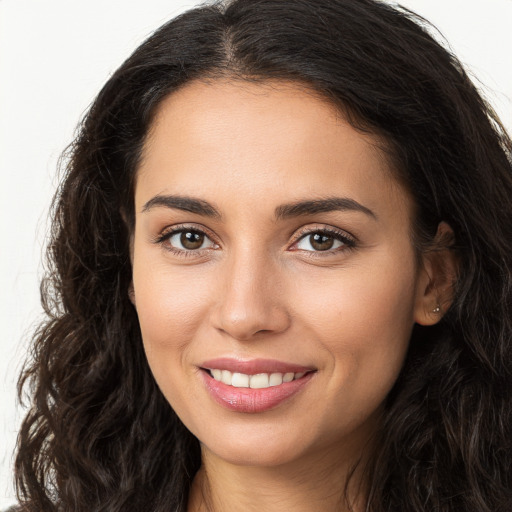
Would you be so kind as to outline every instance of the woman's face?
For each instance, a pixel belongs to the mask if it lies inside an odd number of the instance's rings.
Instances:
[[[314,453],[334,454],[358,452],[378,425],[379,411],[401,368],[414,322],[425,310],[426,271],[418,266],[411,242],[411,198],[394,179],[374,137],[356,132],[330,105],[302,87],[289,83],[193,82],[167,98],[159,108],[146,144],[136,186],[136,225],[133,243],[133,293],[149,365],[163,394],[206,451],[233,463],[271,465],[295,461]]]

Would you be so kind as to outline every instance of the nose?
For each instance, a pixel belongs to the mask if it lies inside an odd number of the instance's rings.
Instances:
[[[246,254],[246,257],[237,257],[225,262],[225,267],[219,276],[223,283],[219,286],[220,296],[213,315],[213,324],[216,329],[239,341],[247,341],[266,334],[277,334],[286,331],[290,324],[290,317],[286,304],[283,287],[283,280],[277,264],[270,262],[264,258]]]

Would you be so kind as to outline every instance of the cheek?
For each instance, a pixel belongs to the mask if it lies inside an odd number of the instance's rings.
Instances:
[[[134,253],[133,279],[137,310],[144,346],[150,366],[158,381],[160,373],[167,374],[173,365],[179,365],[186,356],[189,343],[201,327],[210,303],[209,292],[206,276],[194,267],[182,268],[177,272],[164,261],[151,261],[147,255]]]
[[[321,279],[314,275],[312,279],[296,279],[294,294],[297,298],[297,304],[304,311],[300,314],[308,317],[308,322],[330,338],[337,338],[342,342],[355,338],[365,340],[373,345],[384,337],[360,336],[366,332],[395,332],[399,336],[404,327],[408,331],[412,324],[414,305],[414,269],[409,265],[401,268],[394,265],[384,265],[377,271],[364,267],[345,269],[338,272],[336,276],[328,275]]]
[[[367,403],[370,409],[382,402],[394,383],[401,369],[414,323],[415,270],[410,259],[401,263],[395,258],[381,259],[378,266],[345,269],[333,280],[317,281],[314,286],[308,286],[310,293],[302,294],[301,311],[298,315],[321,345],[327,357],[326,370],[331,373],[330,389],[333,394],[344,394],[347,389],[351,389],[352,405]],[[347,396],[341,396],[339,400],[344,401]]]
[[[196,396],[197,390],[187,384],[197,370],[190,363],[193,340],[202,328],[209,302],[208,291],[210,287],[206,285],[204,277],[192,267],[184,272],[171,271],[169,265],[158,263],[148,264],[147,260],[139,267],[135,259],[133,276],[137,310],[144,348],[149,366],[157,384],[165,397],[185,423],[190,426],[194,425],[194,416],[190,414],[190,402],[194,403],[200,398]]]

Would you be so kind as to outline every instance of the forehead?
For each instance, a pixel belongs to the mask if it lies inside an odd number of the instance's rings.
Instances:
[[[167,193],[199,195],[215,202],[228,201],[232,204],[242,197],[246,205],[251,199],[275,204],[311,197],[326,197],[335,193],[371,204],[381,202],[383,195],[388,198],[389,206],[401,204],[407,209],[410,198],[395,179],[378,137],[355,130],[333,105],[300,84],[277,82],[258,83],[239,81],[216,80],[211,82],[196,81],[188,84],[165,99],[158,108],[144,147],[143,158],[138,173],[136,192],[137,211],[153,195]]]

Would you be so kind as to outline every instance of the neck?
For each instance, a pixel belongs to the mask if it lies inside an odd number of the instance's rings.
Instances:
[[[355,468],[354,459],[350,456],[350,463],[344,463],[343,454],[330,451],[326,453],[318,452],[287,464],[267,467],[244,466],[233,464],[221,459],[202,446],[202,456],[203,464],[194,480],[190,495],[188,512],[237,512],[241,510],[259,512],[263,510],[270,512],[279,512],[291,510],[295,512],[321,512],[346,511],[357,512],[364,509],[364,487],[362,474],[363,460]]]

